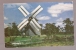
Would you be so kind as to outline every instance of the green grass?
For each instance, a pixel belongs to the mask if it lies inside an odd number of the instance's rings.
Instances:
[[[5,43],[10,42],[10,37],[5,37],[5,42],[7,42]]]
[[[36,47],[47,46],[73,46],[74,44],[73,40],[72,42],[67,41],[67,42],[62,41],[64,42],[50,42],[49,44],[49,42],[38,44],[32,45],[32,47]]]
[[[43,35],[40,36],[36,36],[30,37],[31,36],[24,37],[18,36],[15,38],[15,36],[11,36],[11,39],[15,39],[13,41],[10,41],[10,37],[5,37],[5,41],[6,43],[9,42],[18,42],[22,43],[22,45],[18,45],[14,47],[34,47],[47,46],[70,46],[74,45],[74,39],[73,35],[66,35],[66,38],[65,35],[56,35],[54,38],[54,35],[51,39],[51,35],[49,39],[48,38],[47,36]],[[7,46],[7,45],[6,44],[6,46]]]

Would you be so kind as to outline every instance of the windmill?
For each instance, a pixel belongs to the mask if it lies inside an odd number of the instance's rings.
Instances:
[[[43,9],[40,5],[30,13],[22,6],[21,6],[18,8],[22,13],[25,17],[29,17],[27,20],[26,18],[17,26],[19,30],[22,30],[25,26],[26,31],[26,35],[27,34],[30,36],[37,35],[41,35],[41,27],[37,21],[36,20],[37,13],[38,15]]]

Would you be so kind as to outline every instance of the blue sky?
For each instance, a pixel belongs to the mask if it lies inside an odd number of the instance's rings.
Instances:
[[[32,3],[6,3],[3,5],[4,9],[4,27],[7,27],[8,25],[8,23],[16,22],[18,24],[24,19],[28,17],[24,17],[24,16],[18,9],[18,7],[22,6],[21,5],[25,7],[25,8],[30,14],[38,5],[42,5],[40,6],[44,9],[35,17],[40,21],[38,21],[41,25],[42,23],[44,27],[46,23],[57,23],[54,25],[58,26],[58,25],[62,27],[64,27],[63,22],[61,22],[67,18],[71,18],[69,19],[73,20],[73,2],[34,2],[36,3],[30,2]]]

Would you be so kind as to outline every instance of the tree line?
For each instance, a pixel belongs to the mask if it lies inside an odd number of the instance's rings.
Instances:
[[[59,27],[55,26],[55,23],[46,23],[45,27],[43,28],[45,29],[41,29],[41,34],[44,34],[48,36],[52,35],[61,34],[73,34],[74,32],[74,21],[71,21],[70,18],[65,18],[67,19],[63,20],[63,24],[67,24],[65,26],[61,28],[62,27],[58,26]],[[26,32],[26,28],[23,30],[19,31],[17,27],[17,25],[14,21],[13,23],[9,23],[8,27],[6,28],[4,28],[5,37],[6,36],[18,36],[22,35],[23,32]],[[43,27],[41,23],[40,25]],[[27,29],[28,29],[28,28],[27,27]]]

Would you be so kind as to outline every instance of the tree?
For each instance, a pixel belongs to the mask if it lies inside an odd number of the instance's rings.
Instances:
[[[51,35],[55,36],[57,32],[58,34],[59,30],[59,27],[57,27],[56,28],[55,23],[46,23],[45,30],[46,34],[48,37],[49,39],[50,35],[52,37]]]
[[[73,35],[74,31],[74,22],[69,19],[71,18],[67,18],[63,21],[64,23],[65,24],[66,24],[64,28],[65,28],[65,34],[66,40],[67,42],[67,35],[66,37],[67,34],[71,34],[72,33]]]
[[[5,34],[5,36],[11,36],[11,31],[12,31],[11,27],[11,23],[10,22],[7,28],[4,28]]]
[[[65,28],[65,32],[68,33],[74,33],[74,22],[72,21],[68,18],[67,18],[63,21],[64,23],[65,25],[66,23]]]
[[[6,27],[8,28],[5,28],[4,32],[5,30],[5,36],[10,36],[11,31],[10,27]]]
[[[15,22],[12,23],[12,28],[13,36],[18,36],[20,32],[19,31]]]

